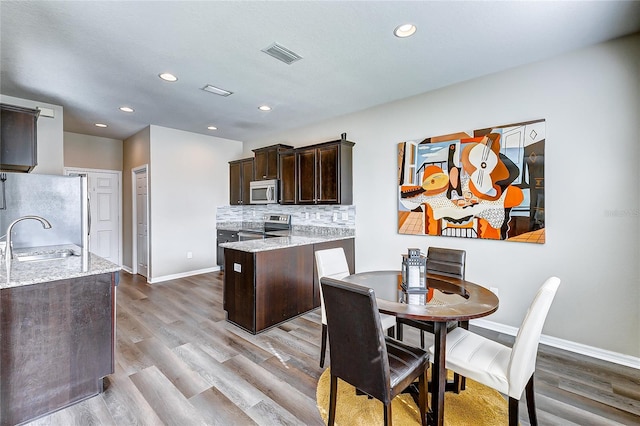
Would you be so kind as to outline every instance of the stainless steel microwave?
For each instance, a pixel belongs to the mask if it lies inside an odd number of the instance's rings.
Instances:
[[[250,204],[274,204],[278,203],[278,180],[273,180],[251,181],[250,184]]]

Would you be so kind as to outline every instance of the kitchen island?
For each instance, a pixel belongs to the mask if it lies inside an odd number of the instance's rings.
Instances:
[[[6,268],[4,264],[0,270],[0,426],[20,424],[81,401],[102,391],[102,378],[114,372],[115,300],[115,293],[120,267],[73,245],[66,245],[32,249],[18,249],[14,251],[15,257]]]
[[[258,333],[316,308],[320,306],[319,284],[316,274],[314,251],[342,246],[345,251],[351,272],[354,272],[355,252],[353,232],[328,232],[323,233],[293,230],[287,236],[220,244],[224,249],[225,260],[224,293],[224,308],[227,312],[228,321],[254,334]]]

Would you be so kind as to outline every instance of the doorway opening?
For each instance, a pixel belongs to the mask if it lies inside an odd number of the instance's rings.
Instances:
[[[148,231],[149,217],[148,174],[147,176],[148,165],[145,165],[132,169],[132,267],[132,273],[146,277],[148,282],[150,268],[149,263],[149,235]]]

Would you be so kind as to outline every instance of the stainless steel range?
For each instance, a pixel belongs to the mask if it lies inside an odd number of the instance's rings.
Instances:
[[[277,237],[288,236],[291,229],[291,215],[285,214],[268,214],[264,216],[264,225],[262,230],[247,229],[243,229],[238,232],[239,241],[270,238]]]

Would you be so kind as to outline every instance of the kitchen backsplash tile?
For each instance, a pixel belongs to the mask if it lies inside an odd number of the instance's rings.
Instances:
[[[355,230],[355,205],[330,205],[316,206],[288,205],[270,204],[272,205],[228,206],[222,206],[217,208],[216,215],[216,222],[232,222],[255,223],[258,227],[263,223],[265,215],[272,214],[287,214],[291,215],[292,228],[302,230],[308,227],[319,228],[317,227],[350,230]]]

